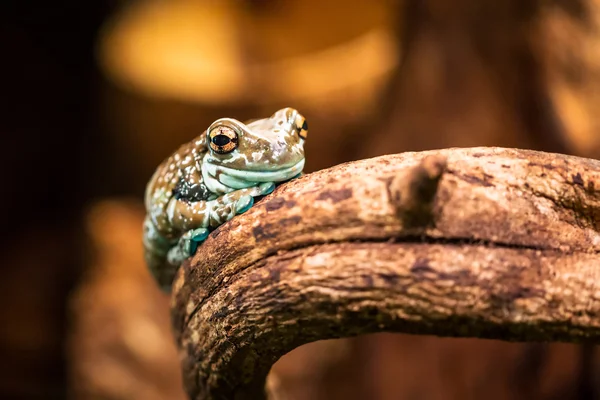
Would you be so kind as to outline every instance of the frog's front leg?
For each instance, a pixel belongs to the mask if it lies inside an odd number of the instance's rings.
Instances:
[[[237,190],[226,194],[216,199],[208,201],[190,202],[175,199],[169,204],[168,213],[170,222],[174,228],[185,232],[178,241],[177,245],[170,249],[167,255],[168,262],[172,265],[178,265],[195,253],[198,246],[205,240],[209,233],[209,228],[213,229],[232,219],[235,215],[242,214],[252,207],[255,197],[266,195],[272,192],[275,187],[274,183],[268,182],[255,187]]]

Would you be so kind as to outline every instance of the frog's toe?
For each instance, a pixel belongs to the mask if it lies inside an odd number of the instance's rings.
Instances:
[[[195,254],[199,245],[204,241],[205,241],[209,234],[209,230],[205,228],[199,228],[189,232],[189,250],[190,256]]]
[[[247,195],[240,198],[235,204],[236,215],[237,214],[241,214],[247,211],[251,208],[254,203],[254,198],[251,196]]]
[[[276,184],[273,182],[264,182],[266,183],[261,183],[259,186],[262,197],[263,196],[270,194],[275,190]]]

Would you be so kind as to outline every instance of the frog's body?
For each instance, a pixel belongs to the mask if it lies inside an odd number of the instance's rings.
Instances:
[[[304,117],[292,108],[283,108],[268,118],[256,120],[246,124],[230,118],[223,118],[216,121],[200,136],[182,146],[159,166],[146,188],[145,203],[147,213],[144,224],[144,247],[146,261],[151,272],[164,290],[169,291],[173,277],[180,264],[194,253],[198,244],[205,240],[211,230],[250,208],[255,197],[265,195],[273,191],[276,183],[286,181],[301,174],[304,164],[304,141],[307,135],[307,125]]]

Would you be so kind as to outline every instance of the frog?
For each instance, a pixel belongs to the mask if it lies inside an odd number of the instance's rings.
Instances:
[[[308,124],[305,117],[295,108],[287,107],[274,112],[270,117],[242,122],[233,118],[220,118],[211,123],[200,135],[182,145],[159,165],[146,186],[144,197],[146,213],[143,224],[143,248],[145,260],[150,273],[163,291],[169,293],[176,273],[184,261],[195,255],[199,246],[206,240],[211,232],[236,216],[247,212],[254,204],[256,200],[272,193],[277,185],[301,176],[305,165],[304,145],[308,135]]]

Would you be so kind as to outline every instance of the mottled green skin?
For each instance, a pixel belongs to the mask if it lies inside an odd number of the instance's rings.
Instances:
[[[286,181],[301,174],[304,164],[304,139],[299,136],[298,121],[305,120],[294,108],[284,108],[268,118],[253,121],[247,124],[228,118],[218,119],[200,136],[182,146],[159,166],[147,186],[145,196],[146,216],[144,224],[144,249],[146,261],[151,272],[163,290],[169,291],[175,273],[182,262],[193,254],[198,244],[205,240],[210,231],[251,207],[255,197],[265,195],[273,191],[276,183]],[[238,147],[229,154],[217,154],[208,145],[208,133],[217,125],[229,127],[238,133]]]

